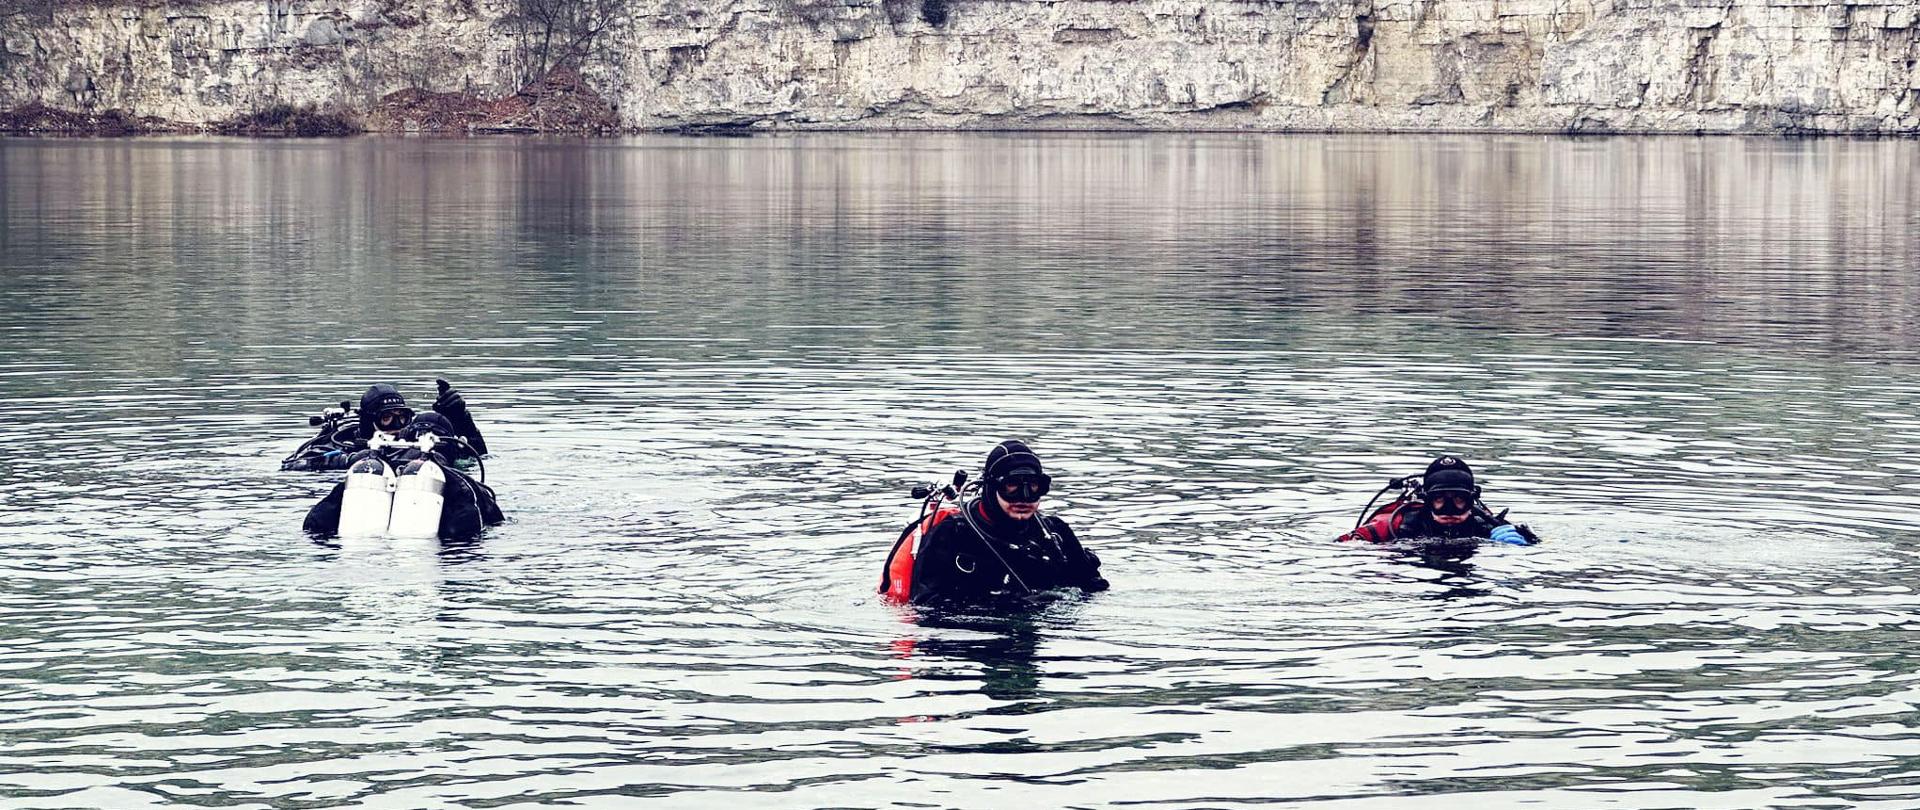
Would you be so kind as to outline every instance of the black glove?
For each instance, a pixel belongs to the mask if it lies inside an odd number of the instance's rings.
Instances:
[[[436,380],[439,392],[437,399],[433,403],[432,410],[448,417],[456,419],[467,415],[467,407],[463,397],[451,388],[446,380]]]
[[[436,379],[439,395],[434,404],[433,409],[447,417],[454,426],[477,454],[483,456],[487,454],[487,446],[472,418],[468,412],[466,404],[462,396],[453,390],[445,379]]]

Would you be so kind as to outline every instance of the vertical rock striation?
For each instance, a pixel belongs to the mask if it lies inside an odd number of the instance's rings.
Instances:
[[[1009,128],[1919,133],[1920,0],[714,0],[628,0],[578,70],[629,128]],[[382,113],[374,125],[404,130],[409,119],[382,99],[455,93],[494,98],[512,96],[525,64],[524,43],[512,35],[513,0],[261,0],[170,5],[75,5],[19,10],[18,0],[0,35],[0,109],[37,103],[85,113],[114,109],[190,123],[213,122],[278,102]]]

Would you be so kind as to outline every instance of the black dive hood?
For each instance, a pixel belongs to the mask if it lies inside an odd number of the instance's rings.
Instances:
[[[386,384],[376,384],[371,386],[361,398],[358,416],[362,441],[371,440],[376,431],[375,422],[378,416],[386,411],[401,410],[411,412],[404,399],[394,386]]]

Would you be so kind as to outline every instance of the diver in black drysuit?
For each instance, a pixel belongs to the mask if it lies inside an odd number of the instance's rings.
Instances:
[[[446,476],[438,535],[443,538],[456,540],[476,538],[485,527],[501,523],[505,520],[493,489],[460,471],[450,456],[461,451],[456,443],[444,442],[423,457],[438,464]],[[343,480],[309,511],[302,526],[306,532],[324,536],[337,535],[346,484]],[[443,415],[430,411],[419,415],[399,435],[403,440],[412,441],[427,433],[443,437],[458,437],[456,426]],[[376,456],[397,470],[424,455],[415,447],[393,447],[362,451],[353,455],[350,463]]]
[[[361,397],[357,424],[339,429],[323,428],[322,432],[299,447],[282,462],[282,471],[341,470],[349,466],[354,455],[368,448],[368,443],[376,432],[398,433],[414,420],[414,413],[394,386],[382,383],[371,386]],[[475,423],[462,396],[441,380],[439,384],[439,394],[432,408],[452,425],[456,435],[465,440],[478,455],[488,453],[486,443]]]
[[[1013,600],[1060,588],[1077,588],[1088,593],[1106,590],[1110,584],[1100,576],[1098,557],[1083,548],[1065,521],[1037,513],[1037,503],[1051,486],[1037,456],[1023,442],[1005,441],[987,456],[980,497],[962,506],[968,513],[941,520],[923,541],[915,557],[910,602],[925,605],[982,605]],[[1029,514],[1020,519],[1008,513],[1009,508]]]

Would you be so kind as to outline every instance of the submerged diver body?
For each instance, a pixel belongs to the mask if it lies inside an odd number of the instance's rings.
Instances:
[[[1373,513],[1352,531],[1339,537],[1340,541],[1361,540],[1377,543],[1419,538],[1454,539],[1478,538],[1511,545],[1531,545],[1539,542],[1538,537],[1526,526],[1511,523],[1504,518],[1505,512],[1494,514],[1480,502],[1481,490],[1467,464],[1456,456],[1441,456],[1430,463],[1425,473],[1416,479],[1394,479],[1387,489],[1406,488],[1400,498]]]
[[[413,421],[398,432],[396,441],[412,443],[430,434],[435,440],[430,450],[423,451],[413,444],[379,445],[351,455],[349,465],[357,475],[364,464],[368,470],[388,469],[405,471],[418,462],[431,462],[438,465],[445,478],[440,493],[442,499],[437,536],[451,541],[476,538],[485,527],[501,523],[505,519],[492,489],[459,469],[455,457],[464,450],[458,428],[444,415],[430,411],[414,417]],[[309,510],[302,526],[306,532],[329,537],[338,534],[348,481],[343,480]]]
[[[350,466],[357,455],[366,451],[376,434],[397,437],[415,421],[415,413],[394,386],[382,383],[373,385],[364,393],[356,410],[357,422],[343,426],[339,423],[346,413],[329,411],[335,418],[325,420],[320,433],[303,444],[281,462],[281,470],[287,471],[344,470]],[[444,380],[437,380],[438,394],[431,410],[451,426],[452,435],[464,442],[465,448],[451,452],[451,461],[464,467],[488,452],[486,442],[475,424],[463,397]]]
[[[993,448],[984,465],[979,497],[961,503],[955,516],[935,522],[913,556],[909,602],[924,605],[985,605],[1068,587],[1096,593],[1110,586],[1100,575],[1098,557],[1083,548],[1070,527],[1060,519],[1039,513],[1039,500],[1050,490],[1051,478],[1045,474],[1039,458],[1021,441],[1007,441]]]

